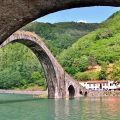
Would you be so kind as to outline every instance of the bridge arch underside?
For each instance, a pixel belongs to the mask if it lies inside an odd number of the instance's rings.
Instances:
[[[70,85],[68,88],[69,94],[69,98],[74,98],[75,94],[75,87],[74,89],[73,85]]]
[[[6,45],[10,43],[20,43],[26,46],[33,51],[33,52],[37,57],[42,66],[44,70],[45,75],[48,88],[48,98],[55,98],[55,94],[56,90],[55,91],[57,84],[57,82],[56,73],[52,63],[49,57],[45,51],[40,47],[40,45],[35,42],[28,39],[15,39],[15,40],[8,42],[6,42],[8,43],[4,45]]]
[[[0,1],[0,43],[4,42],[9,36],[20,28],[34,20],[40,17],[44,16],[48,14],[62,10],[73,8],[82,7],[99,6],[114,6],[119,7],[120,5],[120,0],[58,0],[33,0],[4,0]]]

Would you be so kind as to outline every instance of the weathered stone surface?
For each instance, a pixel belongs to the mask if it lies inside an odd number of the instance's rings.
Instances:
[[[23,26],[32,21],[35,20],[35,19],[50,13],[65,9],[73,8],[78,7],[95,6],[120,6],[120,0],[0,0],[0,43],[1,43],[14,32]]]
[[[70,86],[73,86],[75,91],[74,97],[78,97],[86,95],[85,94],[85,92],[89,93],[88,92],[84,87],[80,86],[79,82],[75,81],[71,76],[66,73],[65,76],[65,85],[66,91],[65,89],[66,93],[66,97],[69,98],[69,94],[70,94],[68,89],[69,89]],[[80,92],[81,90],[82,94]]]
[[[6,40],[2,43],[0,47],[2,47],[6,45],[7,44],[17,42],[21,43],[25,45],[33,51],[41,63],[44,69],[45,74],[48,86],[48,97],[51,98],[63,98],[67,97],[68,98],[69,96],[73,91],[70,91],[69,88],[72,85],[74,91],[74,93],[73,97],[79,97],[80,95],[80,88],[84,93],[85,89],[78,84],[80,83],[75,82],[68,74],[64,72],[63,68],[61,66],[57,61],[49,50],[45,45],[43,41],[35,34],[30,32],[20,31],[18,31],[12,35]]]

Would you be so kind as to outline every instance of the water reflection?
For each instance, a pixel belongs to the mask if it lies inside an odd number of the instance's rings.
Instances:
[[[70,117],[75,118],[77,117],[75,117],[77,113],[78,114],[79,109],[80,109],[78,105],[79,104],[79,100],[69,99],[71,100],[61,100],[63,99],[59,100],[58,99],[56,100],[55,101],[55,120],[69,120]]]
[[[10,95],[2,94],[4,95],[0,95],[0,120],[120,120],[120,97],[115,97],[93,98],[83,97],[79,99],[71,99],[69,100],[59,99],[53,100],[55,99],[44,99],[32,100],[31,96],[19,95]],[[7,105],[5,101],[7,101]],[[8,102],[11,101],[13,102]]]
[[[104,105],[106,109],[107,107],[106,112],[106,114],[109,114],[107,115],[113,117],[118,116],[119,113],[120,115],[119,110],[120,112],[120,98],[116,97],[111,97],[113,98],[109,97],[106,99],[105,100]]]
[[[120,98],[118,97],[108,97],[104,98],[100,97],[102,98],[83,98],[72,100],[55,100],[55,116],[54,120],[119,120],[120,116]]]

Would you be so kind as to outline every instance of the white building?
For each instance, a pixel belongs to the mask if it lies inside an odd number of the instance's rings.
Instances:
[[[120,90],[120,84],[116,84],[114,81],[101,80],[97,81],[82,81],[78,83],[87,89],[90,90],[99,90],[97,91],[104,90]]]

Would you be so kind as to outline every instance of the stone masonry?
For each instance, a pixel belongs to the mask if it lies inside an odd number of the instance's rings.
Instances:
[[[67,9],[78,7],[82,7],[97,6],[114,6],[119,7],[120,5],[120,0],[0,0],[0,43],[1,43],[6,39],[13,33],[28,23],[29,23],[34,20],[38,18],[48,14],[51,13],[62,10]]]

